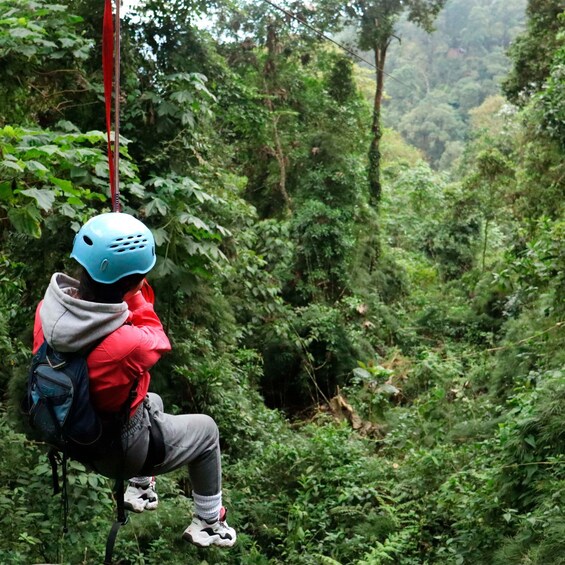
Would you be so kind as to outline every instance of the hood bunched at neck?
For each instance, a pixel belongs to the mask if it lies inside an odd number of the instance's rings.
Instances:
[[[78,281],[62,273],[55,273],[52,277],[40,309],[40,315],[44,336],[49,345],[60,352],[74,352],[87,348],[122,326],[128,318],[129,313],[127,304],[123,302],[118,304],[106,304],[87,301],[78,298]]]

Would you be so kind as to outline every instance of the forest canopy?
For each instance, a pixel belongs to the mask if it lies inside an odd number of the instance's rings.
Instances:
[[[219,426],[223,453],[224,498],[239,540],[229,552],[184,545],[180,537],[192,511],[187,473],[180,471],[158,478],[159,510],[132,517],[117,539],[115,558],[122,564],[177,563],[327,565],[513,564],[559,565],[565,554],[565,444],[563,430],[565,389],[565,13],[561,0],[457,0],[418,2],[304,2],[141,0],[124,10],[121,25],[121,206],[149,226],[157,244],[157,265],[148,278],[156,294],[156,308],[174,348],[152,369],[152,386],[173,413],[209,413]],[[44,446],[29,439],[19,406],[31,357],[33,315],[53,272],[75,273],[77,265],[69,256],[74,235],[88,218],[111,209],[101,57],[102,0],[0,0],[0,427],[3,433],[0,467],[0,563],[99,563],[114,512],[110,481],[72,461],[69,471],[70,531],[63,534],[60,495],[50,496],[51,474]]]

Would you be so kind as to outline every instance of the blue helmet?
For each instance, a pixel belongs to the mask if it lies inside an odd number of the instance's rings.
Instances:
[[[111,284],[128,275],[135,274],[144,274],[150,271],[155,264],[156,260],[154,237],[149,229],[140,221],[128,214],[111,212],[97,215],[84,224],[75,237],[72,252],[70,256],[80,263],[94,280],[100,283]]]

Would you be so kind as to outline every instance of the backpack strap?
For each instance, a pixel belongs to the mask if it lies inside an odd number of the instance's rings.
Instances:
[[[58,464],[58,452],[55,448],[51,448],[48,453],[48,457],[51,467],[52,472],[53,492],[54,496],[60,492],[60,487],[58,477],[58,472],[57,468]]]
[[[63,450],[62,467],[62,472],[63,484],[61,493],[62,497],[63,511],[63,533],[68,533],[68,516],[69,512],[68,491],[67,467],[68,461],[68,456],[67,449]]]
[[[60,491],[63,516],[63,533],[68,533],[68,513],[69,515],[67,468],[68,466],[68,454],[66,448],[62,452],[62,459],[61,463],[62,473],[62,488],[60,488],[58,474],[59,452],[56,448],[51,448],[48,453],[48,458],[51,466],[53,486],[53,495],[57,495]]]

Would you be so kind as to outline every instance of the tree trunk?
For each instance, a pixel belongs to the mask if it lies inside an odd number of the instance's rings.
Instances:
[[[370,201],[375,207],[379,206],[382,192],[380,176],[381,158],[380,142],[382,138],[381,115],[381,107],[384,88],[384,67],[387,48],[388,44],[383,47],[375,45],[374,52],[376,71],[376,87],[374,99],[372,124],[371,131],[372,134],[368,157],[369,159],[369,165],[368,176]]]
[[[486,255],[488,242],[489,222],[489,218],[486,218],[484,228],[484,240],[482,254],[482,267],[481,272],[483,272],[484,274],[485,269],[486,259]]]
[[[279,132],[278,123],[280,116],[275,114],[275,111],[271,100],[267,100],[267,105],[271,113],[275,146],[273,152],[279,167],[280,175],[278,187],[285,205],[284,214],[289,215],[292,208],[292,201],[286,187],[286,183],[287,173],[286,169],[287,159],[285,155]]]
[[[275,106],[273,100],[276,90],[277,71],[276,58],[280,50],[280,46],[274,25],[269,25],[267,29],[267,51],[268,55],[263,72],[264,76],[265,102],[270,114],[273,128],[274,148],[269,148],[271,153],[276,159],[279,167],[280,175],[277,185],[284,204],[284,213],[288,216],[292,207],[292,202],[286,187],[286,181],[287,173],[286,168],[287,160],[281,140],[278,124],[280,116],[276,114]]]

